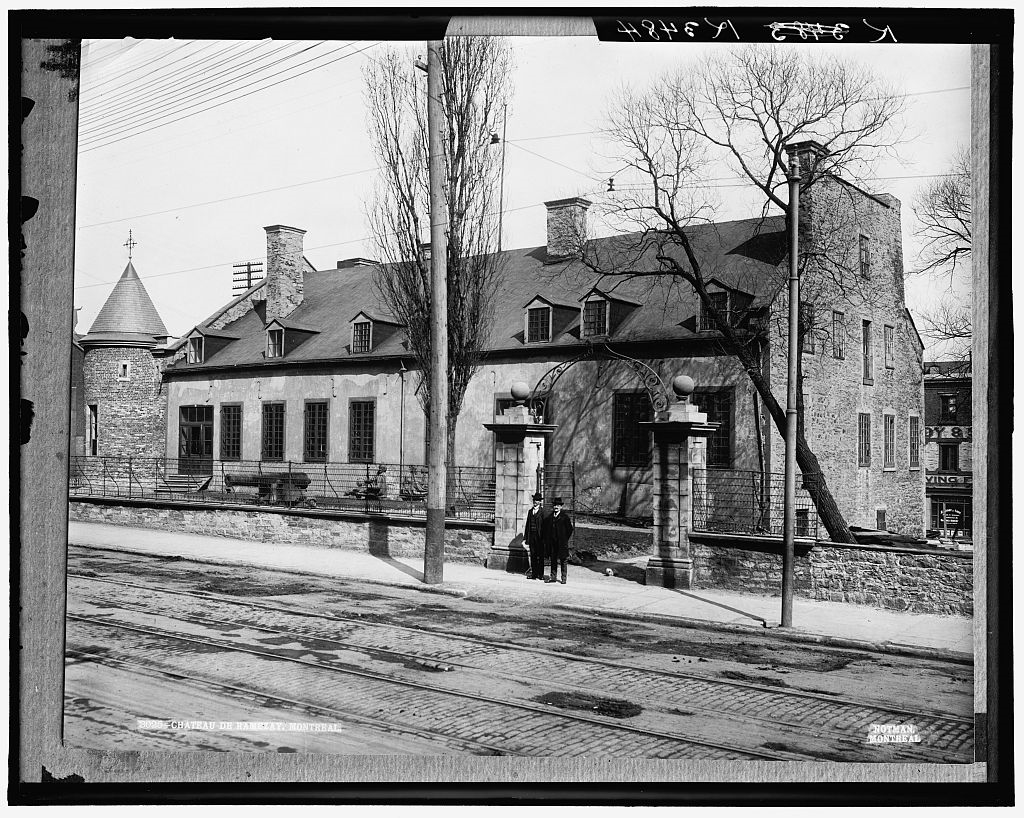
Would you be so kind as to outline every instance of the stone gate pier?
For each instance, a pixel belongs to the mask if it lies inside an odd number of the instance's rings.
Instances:
[[[530,391],[525,383],[515,383],[510,390],[517,403],[495,418],[494,423],[483,424],[495,434],[495,523],[493,546],[486,562],[487,568],[525,573],[529,563],[528,553],[522,542],[522,534],[527,511],[532,507],[532,496],[537,490],[538,469],[544,465],[547,438],[557,429],[556,425],[536,423],[525,403]]]
[[[653,553],[648,561],[645,574],[645,584],[689,589],[693,581],[693,552],[690,541],[693,506],[693,472],[706,466],[707,437],[717,429],[718,424],[708,424],[706,414],[688,400],[694,389],[694,380],[688,376],[679,375],[671,383],[677,399],[657,415],[655,420],[640,425],[651,429],[653,440],[652,496],[653,512]]]

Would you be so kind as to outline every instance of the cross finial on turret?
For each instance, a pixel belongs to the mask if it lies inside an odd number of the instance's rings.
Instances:
[[[129,233],[129,237],[127,241],[122,245],[128,248],[128,258],[130,262],[132,258],[132,253],[133,249],[138,243],[133,240],[132,235],[132,231],[130,228]]]

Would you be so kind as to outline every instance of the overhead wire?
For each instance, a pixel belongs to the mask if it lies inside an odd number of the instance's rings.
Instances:
[[[251,86],[267,78],[261,77],[237,88],[232,89],[221,94],[203,99],[203,95],[210,91],[214,91],[265,71],[302,54],[316,46],[310,46],[297,52],[257,67],[246,73],[197,93],[182,95],[181,100],[191,100],[190,104],[175,108],[177,101],[171,103],[164,112],[156,111],[148,117],[143,117],[124,126],[117,122],[100,125],[87,133],[85,144],[103,140],[126,128],[130,129],[162,119]],[[259,56],[239,66],[232,67],[227,73],[251,64],[256,61],[272,56],[288,46],[285,46],[269,54]],[[319,55],[296,65],[283,69],[285,71],[305,65],[326,55]],[[329,53],[337,53],[342,48]],[[114,134],[108,132],[113,127]],[[94,138],[90,139],[94,134],[99,134]]]
[[[260,54],[245,62],[230,66],[219,72],[213,71],[236,59],[255,52],[262,43],[233,52],[226,50],[218,55],[211,55],[214,60],[219,56],[224,58],[203,66],[202,73],[196,74],[194,65],[190,64],[168,74],[162,75],[148,82],[121,87],[110,97],[100,97],[88,103],[86,122],[90,122],[98,118],[110,118],[128,108],[137,108],[142,101],[151,107],[154,102],[164,100],[168,95],[168,89],[172,100],[176,96],[186,97],[189,89],[228,74],[257,60],[288,49],[288,43],[267,54]],[[181,83],[183,78],[191,77],[194,81]]]
[[[158,124],[134,133],[96,145],[79,150],[80,154],[103,148],[137,136],[210,110],[235,101],[302,76],[312,71],[357,55],[381,43],[378,41],[367,46],[362,49],[348,53],[328,62],[292,76],[283,78],[277,81],[217,104],[174,119],[170,122]]]

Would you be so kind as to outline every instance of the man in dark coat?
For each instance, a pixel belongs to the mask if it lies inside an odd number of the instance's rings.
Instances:
[[[544,580],[549,583],[556,582],[556,562],[560,565],[561,577],[560,584],[567,584],[567,564],[569,553],[569,541],[573,533],[574,527],[569,515],[563,510],[563,502],[561,497],[554,497],[553,502],[553,513],[547,517],[544,528],[546,549],[551,558],[551,575]]]
[[[542,505],[543,496],[536,492],[533,496],[533,506],[527,513],[524,528],[523,541],[529,551],[530,566],[527,572],[527,578],[539,580],[543,579],[545,558],[544,542],[542,532],[545,516]]]

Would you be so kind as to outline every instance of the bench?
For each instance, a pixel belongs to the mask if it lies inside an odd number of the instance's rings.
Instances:
[[[238,487],[253,487],[257,489],[259,497],[272,503],[281,502],[290,505],[296,505],[304,500],[305,490],[311,482],[309,476],[302,472],[266,472],[259,474],[224,474],[225,491],[231,492]]]

